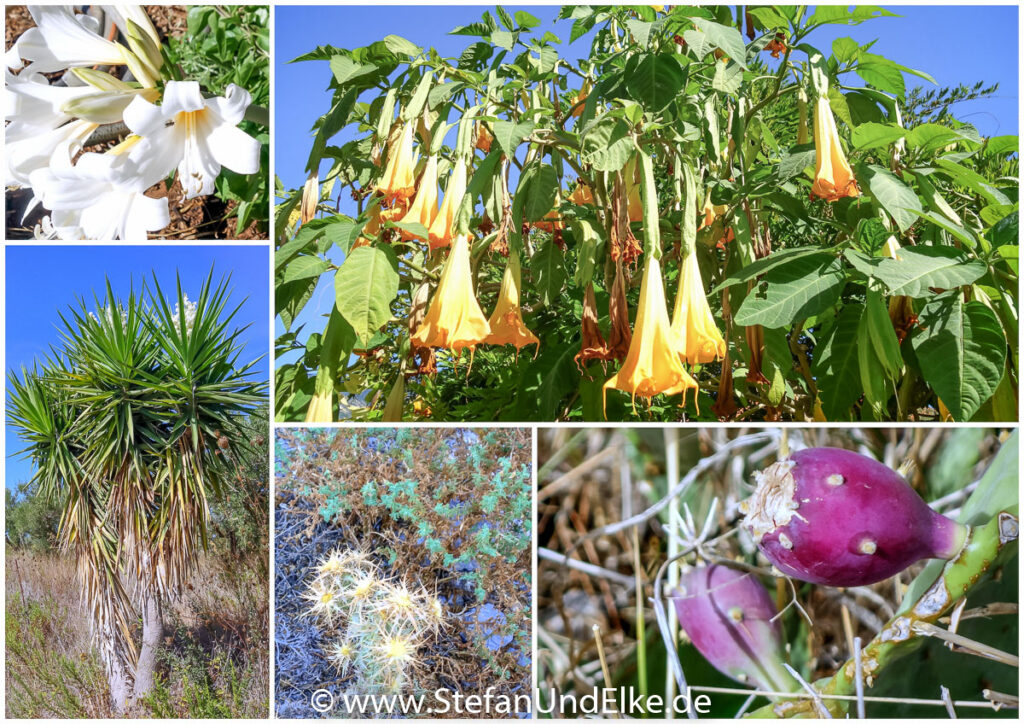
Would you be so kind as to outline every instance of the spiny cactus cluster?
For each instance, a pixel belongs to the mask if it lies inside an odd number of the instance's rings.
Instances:
[[[422,588],[412,589],[405,584],[389,580],[384,572],[364,551],[334,550],[317,564],[316,573],[303,597],[309,604],[307,614],[320,620],[330,633],[330,643],[325,652],[329,660],[344,678],[349,676],[360,693],[394,693],[417,688],[417,676],[423,665],[422,653],[437,637],[445,625],[445,611],[439,598]]]

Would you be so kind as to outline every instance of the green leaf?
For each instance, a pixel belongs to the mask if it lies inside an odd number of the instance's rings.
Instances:
[[[852,132],[852,143],[855,148],[863,150],[887,146],[897,141],[906,134],[905,130],[895,125],[867,122],[856,126]]]
[[[846,275],[840,259],[826,253],[795,257],[765,273],[763,284],[749,293],[736,315],[736,323],[745,326],[759,324],[768,328],[782,327],[825,311],[836,302],[846,281]]]
[[[869,259],[870,274],[885,284],[891,294],[914,297],[927,297],[933,295],[929,288],[950,289],[972,283],[981,277],[987,269],[982,261],[970,258],[964,253],[952,247],[938,246],[901,247],[898,259],[882,258]],[[847,258],[852,260],[848,253]]]
[[[365,76],[374,73],[379,70],[377,66],[372,64],[361,64],[354,61],[346,56],[341,55],[331,58],[330,63],[330,67],[337,83],[341,86],[357,78]]]
[[[510,51],[514,48],[516,40],[516,36],[514,33],[502,30],[495,30],[491,35],[491,41],[496,45]]]
[[[540,20],[528,12],[523,10],[516,11],[514,16],[517,23],[524,28],[531,29],[540,25]]]
[[[838,62],[842,63],[846,63],[855,59],[860,50],[860,46],[854,39],[847,37],[841,37],[834,40],[832,45],[833,54]]]
[[[624,121],[609,118],[595,124],[583,137],[581,153],[581,162],[592,165],[596,171],[614,172],[621,169],[625,164],[634,150],[634,143],[628,132],[628,126]]]
[[[911,339],[923,376],[949,410],[956,422],[967,422],[994,393],[1001,380],[1007,343],[998,320],[993,312],[983,304],[975,301],[964,303],[961,294],[954,292],[939,296],[925,306],[920,315],[920,325]]]
[[[989,204],[998,205],[1008,205],[1013,203],[1005,194],[989,184],[987,180],[978,173],[959,164],[947,157],[936,159],[936,164],[942,171],[956,182],[962,184],[985,198]]]
[[[868,186],[872,195],[878,202],[893,218],[901,231],[906,232],[914,223],[923,209],[919,198],[909,186],[887,170],[877,165],[869,165],[860,167],[866,171]]]
[[[704,33],[711,46],[721,49],[728,57],[745,69],[747,68],[746,61],[746,46],[740,33],[736,28],[724,25],[694,16],[691,20],[696,28]]]
[[[354,249],[340,267],[335,277],[335,295],[338,310],[355,331],[359,338],[365,339],[382,327],[391,317],[390,305],[398,293],[397,258],[389,246],[368,246]]]
[[[676,99],[685,82],[686,76],[682,68],[673,55],[665,53],[648,53],[634,56],[628,61],[624,73],[624,81],[629,95],[652,112],[658,112]]]
[[[538,160],[533,162],[525,168],[520,178],[515,196],[514,205],[522,210],[524,221],[536,221],[541,219],[553,208],[559,186],[558,176],[554,168]]]
[[[647,48],[653,23],[631,18],[624,21],[636,40],[637,44],[640,48]]]
[[[905,82],[901,70],[893,64],[877,62],[865,62],[863,60],[856,65],[856,73],[869,85],[881,91],[892,93],[902,99],[905,95]]]
[[[384,37],[383,41],[388,50],[398,55],[404,55],[412,57],[419,55],[422,51],[418,46],[402,37],[394,34],[391,34]]]
[[[924,212],[917,212],[920,217],[945,230],[972,249],[977,246],[977,240],[970,231],[953,222],[946,217],[933,211],[926,211]]]
[[[799,175],[808,167],[814,165],[816,158],[816,153],[813,144],[806,144],[798,146],[794,146],[781,157],[777,169],[777,178],[780,182],[784,182]]]
[[[291,261],[285,269],[282,279],[282,283],[286,283],[302,279],[313,277],[317,277],[331,266],[329,263],[317,257],[304,255],[298,257]]]
[[[507,157],[513,157],[522,140],[531,134],[535,128],[535,123],[528,121],[524,121],[516,123],[508,121],[497,121],[492,124],[495,139],[501,147]]]
[[[859,366],[857,352],[858,331],[864,307],[860,304],[845,304],[833,324],[814,349],[813,375],[816,379],[823,412],[830,421],[850,420],[850,410],[861,394]]]
[[[758,7],[751,7],[748,12],[762,24],[767,29],[784,29],[789,27],[789,22],[771,7],[767,6],[762,6]]]
[[[516,420],[550,420],[558,418],[560,413],[560,403],[565,396],[577,388],[580,380],[580,373],[573,358],[578,351],[578,343],[569,342],[561,345],[546,345],[540,352],[538,358],[530,363],[523,375],[523,382],[517,395]]]
[[[548,306],[557,306],[562,299],[561,291],[567,276],[565,268],[564,253],[552,239],[547,239],[530,261],[530,271],[534,286],[540,296],[542,303]]]
[[[727,287],[750,280],[778,266],[790,262],[794,259],[807,256],[814,256],[821,260],[832,256],[815,247],[797,247],[775,251],[767,256],[754,261],[726,278],[711,291],[716,294]]]
[[[712,86],[715,90],[729,95],[734,94],[739,90],[742,84],[743,76],[743,69],[737,64],[731,61],[727,63],[720,62],[715,64],[716,66],[715,74],[712,81]]]

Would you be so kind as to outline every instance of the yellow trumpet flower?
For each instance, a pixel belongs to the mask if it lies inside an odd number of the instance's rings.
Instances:
[[[594,200],[593,193],[589,187],[581,181],[580,181],[569,196],[569,200],[574,204],[579,205],[594,205]]]
[[[467,174],[466,163],[456,160],[454,169],[449,179],[441,206],[429,228],[429,247],[433,249],[442,248],[451,245],[455,232],[455,225],[459,209],[466,191],[467,181]]]
[[[703,364],[725,356],[726,348],[724,340],[715,323],[705,294],[704,287],[695,253],[691,252],[685,257],[680,270],[679,285],[674,308],[671,330],[676,341],[680,357],[689,364]]]
[[[811,193],[830,202],[846,197],[857,197],[860,193],[851,168],[842,149],[835,120],[827,96],[821,96],[817,99],[814,111],[814,139],[816,154],[816,171]]]
[[[490,325],[481,310],[473,290],[468,235],[462,234],[455,239],[445,264],[436,290],[422,323],[412,337],[412,345],[422,347],[442,347],[451,349],[457,354],[467,347],[472,351],[476,345],[483,342],[491,332]]]
[[[682,392],[684,397],[687,389],[697,390],[698,385],[686,371],[677,353],[670,327],[659,261],[652,256],[647,258],[641,285],[639,305],[633,335],[627,355],[620,370],[604,384],[605,404],[607,389],[612,388],[631,393],[634,405],[636,396],[649,397],[662,393],[671,395]]]
[[[391,201],[410,198],[415,192],[415,174],[416,158],[413,151],[413,127],[412,123],[406,123],[403,128],[397,140],[393,142],[388,154],[388,161],[384,173],[373,189]]]
[[[519,259],[515,253],[510,253],[508,261],[503,277],[496,306],[489,320],[491,332],[483,343],[499,345],[511,344],[515,346],[517,352],[526,345],[533,344],[539,349],[539,340],[526,326],[522,317],[520,303],[520,294],[521,276]]]
[[[418,223],[428,230],[438,214],[438,179],[437,156],[430,156],[420,178],[418,190],[408,210],[399,223]],[[427,240],[407,230],[401,229],[401,238],[406,241],[418,238],[425,241]]]

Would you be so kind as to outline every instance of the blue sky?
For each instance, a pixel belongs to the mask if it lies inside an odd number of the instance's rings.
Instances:
[[[332,75],[326,62],[287,63],[321,44],[345,48],[361,47],[395,33],[422,47],[434,46],[444,57],[456,57],[477,38],[448,35],[451,29],[477,20],[494,6],[277,6],[275,13],[275,170],[286,188],[298,188],[305,180],[304,170],[312,140],[311,126],[329,108],[330,96],[326,90]],[[901,17],[878,18],[856,26],[827,25],[815,30],[805,41],[828,53],[835,38],[849,36],[861,43],[878,40],[871,51],[932,75],[941,86],[1000,83],[995,97],[954,106],[956,116],[975,125],[983,135],[1018,134],[1018,8],[1014,6],[888,6]],[[323,325],[317,318],[329,312],[334,292],[328,279],[322,279],[313,297],[296,322],[319,330]],[[534,33],[550,30],[567,41],[572,21],[554,22],[559,6],[504,6],[511,12],[524,8],[543,22]],[[560,54],[573,60],[585,56],[593,36],[589,34],[559,49]],[[354,203],[343,193],[340,212],[354,214]],[[907,75],[908,88],[925,82]],[[279,363],[294,360],[294,354],[279,359]],[[277,320],[276,335],[284,331]]]
[[[166,296],[176,294],[176,274],[180,273],[184,292],[194,299],[213,265],[215,281],[229,273],[232,306],[243,303],[234,320],[238,326],[251,325],[240,335],[246,349],[240,358],[248,362],[263,354],[264,358],[254,371],[264,379],[269,379],[269,285],[268,252],[265,246],[47,246],[11,246],[6,249],[6,319],[5,362],[7,370],[20,370],[23,365],[28,367],[58,341],[59,313],[77,305],[77,297],[84,297],[91,309],[93,305],[92,294],[103,295],[108,277],[116,295],[126,297],[132,286],[138,291],[144,280],[151,288],[153,270]],[[30,462],[14,454],[24,446],[13,430],[5,424],[6,485],[10,487],[28,480],[32,474]]]

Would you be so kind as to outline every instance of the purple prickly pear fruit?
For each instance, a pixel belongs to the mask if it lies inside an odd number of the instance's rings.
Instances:
[[[795,682],[783,667],[783,646],[779,622],[773,619],[778,612],[768,591],[750,574],[720,565],[711,566],[692,569],[683,574],[674,597],[675,608],[680,625],[697,649],[716,669],[738,681],[768,691],[791,691]]]
[[[839,587],[866,585],[889,578],[923,558],[952,558],[962,549],[968,528],[933,511],[898,473],[870,458],[847,450],[823,447],[798,451],[787,460],[775,463],[756,475],[757,487],[753,495],[741,505],[746,515],[743,523],[767,558],[782,572],[799,580]]]

